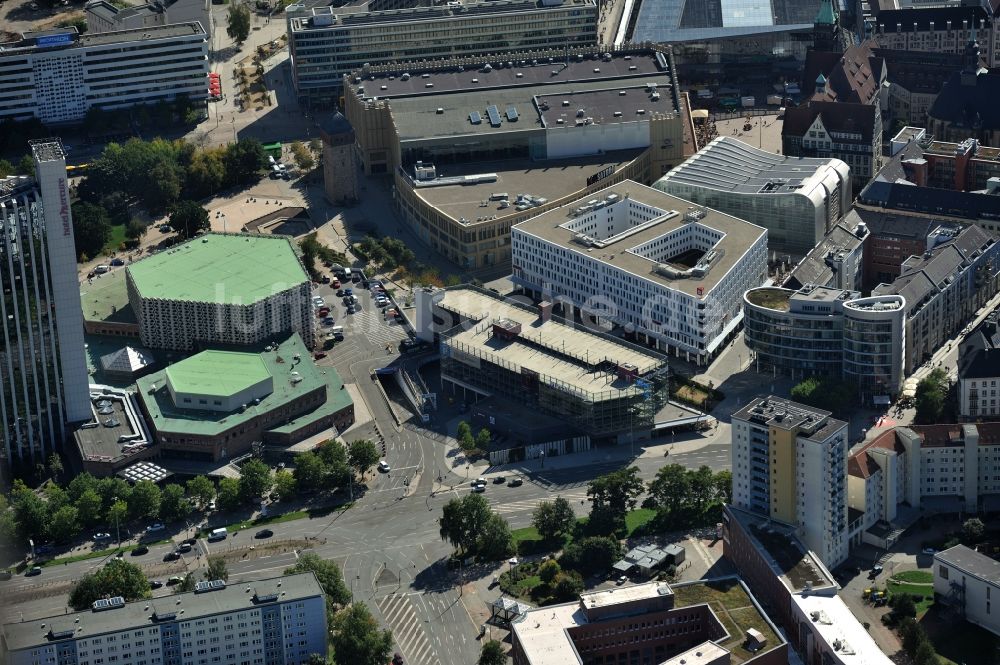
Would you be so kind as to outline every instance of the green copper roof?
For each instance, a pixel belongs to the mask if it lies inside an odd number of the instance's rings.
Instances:
[[[127,266],[128,275],[141,296],[147,298],[227,304],[250,304],[305,282],[308,278],[288,238],[266,236],[207,234]]]
[[[815,24],[832,25],[836,23],[836,17],[831,0],[823,0],[818,13],[814,21]]]
[[[254,353],[208,350],[195,355],[166,368],[165,373],[170,384],[175,392],[202,395],[228,397],[270,378],[271,374],[260,354]]]

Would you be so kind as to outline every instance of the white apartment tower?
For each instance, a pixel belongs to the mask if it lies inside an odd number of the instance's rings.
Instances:
[[[830,412],[772,396],[756,398],[732,416],[732,449],[733,505],[746,511],[796,527],[801,538],[829,569],[835,567],[848,557],[849,543],[847,527],[848,508],[847,485],[848,423],[832,418]]]
[[[66,437],[65,423],[88,420],[91,416],[83,334],[83,318],[76,269],[76,255],[63,149],[57,139],[32,143],[37,179],[14,177],[0,180],[0,283],[3,293],[0,303],[0,469],[24,465],[30,468],[59,448]]]

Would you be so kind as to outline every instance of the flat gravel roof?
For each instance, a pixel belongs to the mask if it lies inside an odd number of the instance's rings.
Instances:
[[[128,276],[143,298],[224,304],[250,304],[308,281],[308,277],[289,239],[270,236],[206,234],[178,246],[136,262],[127,267]]]

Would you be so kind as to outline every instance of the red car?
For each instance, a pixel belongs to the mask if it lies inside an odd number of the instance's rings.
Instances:
[[[314,359],[317,360],[327,357],[327,354],[322,352],[318,352],[314,354]]]
[[[332,288],[336,289],[341,287],[341,283],[339,279],[334,278],[332,284]]]
[[[329,313],[331,308],[327,307],[320,307],[317,313],[318,314],[318,318],[322,318],[326,317]]]

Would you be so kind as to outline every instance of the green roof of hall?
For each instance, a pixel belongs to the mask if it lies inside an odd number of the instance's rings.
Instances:
[[[229,396],[272,377],[267,365],[260,354],[234,351],[206,350],[170,366],[164,370],[170,384],[176,392],[202,395]]]
[[[249,403],[243,411],[221,412],[176,407],[167,388],[166,372],[177,365],[197,361],[201,353],[165,369],[149,374],[137,380],[136,388],[148,411],[156,431],[209,436],[224,432],[235,426],[248,422],[258,415],[278,408],[301,396],[332,383],[340,384],[341,380],[333,367],[319,367],[314,364],[310,352],[296,332],[283,341],[252,347],[252,352],[261,360],[273,379],[272,392],[260,400],[259,404]],[[219,376],[219,381],[224,384],[229,379]],[[267,345],[272,347],[270,351],[266,350]]]
[[[223,304],[250,304],[308,281],[308,277],[289,238],[261,235],[208,233],[129,265],[126,272],[142,298]]]

